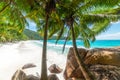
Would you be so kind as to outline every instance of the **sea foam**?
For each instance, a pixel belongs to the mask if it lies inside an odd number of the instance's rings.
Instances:
[[[32,74],[36,75],[36,71],[40,76],[41,70],[41,66],[42,50],[42,42],[38,41],[22,41],[20,42],[15,43],[3,44],[0,48],[0,80],[11,80],[12,75],[14,74],[16,70],[20,68],[24,65],[28,63],[33,63],[38,66],[37,67],[28,69],[25,70],[25,72],[28,76],[28,74]],[[48,67],[53,64],[57,64],[58,66],[64,70],[66,62],[66,55],[64,54],[60,54],[62,49],[63,48],[53,44],[50,44],[48,42],[47,58],[47,63]],[[59,74],[56,75],[60,78],[60,80],[64,80],[63,77],[63,72]],[[57,49],[59,48],[59,50],[55,50]],[[48,73],[49,74],[50,74],[49,70]]]

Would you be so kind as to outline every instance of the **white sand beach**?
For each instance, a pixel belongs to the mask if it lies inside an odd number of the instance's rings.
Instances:
[[[35,43],[39,43],[39,41],[23,41],[15,43],[0,44],[1,45],[0,50],[0,80],[11,80],[11,78],[15,71],[20,68],[24,65],[28,63],[33,63],[38,66],[34,68],[30,68],[25,70],[26,74],[32,74],[36,75],[36,73],[37,71],[40,75],[41,67],[41,59],[42,47],[38,46],[40,45],[33,44]],[[60,68],[64,69],[65,68],[66,60],[66,56],[63,54],[59,54],[53,50],[49,49],[47,53],[48,53],[47,57],[47,61],[48,67],[52,64],[57,64]],[[58,77],[61,79],[59,80],[64,80],[63,77],[63,72],[59,74],[58,73]],[[49,75],[49,70],[48,73]]]

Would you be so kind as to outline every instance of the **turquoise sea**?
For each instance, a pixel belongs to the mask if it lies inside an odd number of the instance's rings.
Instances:
[[[37,67],[30,69],[26,70],[31,74],[35,74],[35,76],[37,71],[40,75],[41,67],[41,62],[43,61],[41,61],[43,45],[43,40],[29,40],[27,41],[21,41],[16,43],[12,43],[4,44],[1,46],[0,47],[0,62],[1,64],[0,69],[0,73],[4,73],[2,74],[0,74],[0,80],[11,80],[11,76],[15,73],[16,70],[22,68],[20,67],[27,63],[34,63]],[[56,43],[55,45],[56,40],[48,40],[47,49],[47,63],[48,67],[52,64],[56,64],[61,67],[60,68],[64,69],[66,65],[67,55],[70,47],[72,47],[72,42],[71,40],[67,42],[66,47],[63,55],[62,53],[63,45],[65,41],[64,40],[60,40],[57,45]],[[103,47],[113,47],[120,46],[120,40],[96,40],[96,41],[92,43],[91,41],[91,48],[100,47],[98,48]],[[77,40],[77,46],[80,47],[84,47],[82,41]],[[58,76],[60,80],[64,80],[63,77],[63,73],[58,74],[56,75]],[[49,75],[49,70],[48,73]],[[7,71],[7,75],[6,73]]]
[[[107,48],[116,47],[120,46],[120,40],[96,40],[96,41],[89,43],[91,44],[90,48]],[[50,50],[51,50],[57,53],[62,53],[63,47],[65,40],[59,40],[57,44],[56,45],[56,40],[48,40],[47,49]],[[70,41],[67,41],[64,53],[67,54],[69,50],[70,47],[72,47],[72,40],[68,40]],[[77,47],[80,48],[80,47],[85,48],[83,42],[84,41],[79,40],[75,41],[77,42]],[[41,46],[42,48],[43,40],[40,40],[39,44],[37,41],[36,45]]]
[[[120,46],[120,40],[96,40],[96,41],[89,43],[91,44],[91,48],[96,48],[97,46],[97,48],[110,47],[115,47]],[[84,45],[83,41],[79,40],[75,41],[77,42],[77,46],[80,47],[84,47]],[[57,45],[61,45],[62,46],[64,44],[65,40],[59,40],[57,44]],[[56,40],[48,40],[48,43],[55,44]],[[70,41],[72,40],[68,41],[66,45],[68,46],[72,46],[72,41]]]

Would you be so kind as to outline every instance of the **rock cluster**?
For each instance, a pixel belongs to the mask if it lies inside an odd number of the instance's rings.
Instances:
[[[26,75],[24,71],[23,72],[24,69],[36,67],[37,66],[32,63],[27,63],[29,64],[25,64],[22,68],[17,70],[13,75],[11,79],[12,80],[40,80],[40,77],[38,76],[30,75]]]
[[[59,79],[56,74],[51,74],[48,76],[48,80],[59,80]]]
[[[11,79],[12,80],[40,80],[40,77],[38,76],[30,75],[26,75],[24,71],[23,72],[24,69],[36,67],[37,66],[31,63],[28,64],[25,64],[22,68],[17,70],[13,75]],[[56,64],[52,64],[48,69],[51,73],[52,74],[48,75],[48,80],[59,80],[59,79],[56,74],[58,74],[62,72],[62,69],[58,66]]]
[[[58,66],[56,64],[52,64],[48,69],[51,73],[55,73],[55,74],[63,72],[62,71],[62,69]]]
[[[90,71],[96,78],[98,80],[120,80],[120,49],[118,48],[97,48],[89,50],[83,48],[79,48],[78,51],[86,66]],[[77,79],[84,80],[84,78],[78,64],[74,55],[74,53],[73,48],[70,48],[67,58],[66,68],[64,72],[64,76],[65,80],[74,79],[72,78]]]
[[[21,70],[17,70],[14,75],[13,75],[11,80],[39,80],[41,79],[37,76],[31,75],[27,75]]]
[[[58,74],[62,72],[62,70],[58,65],[54,64],[53,64],[47,69],[52,73],[48,76],[48,80],[59,80],[59,79],[56,74]]]

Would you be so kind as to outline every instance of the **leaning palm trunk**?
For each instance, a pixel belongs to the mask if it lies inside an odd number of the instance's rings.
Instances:
[[[45,27],[44,30],[44,35],[43,48],[42,57],[42,61],[41,74],[41,80],[48,80],[47,77],[47,64],[46,60],[47,48],[46,50],[47,46],[47,34],[48,22],[49,16],[50,15],[46,14],[46,23],[44,27]]]
[[[72,37],[72,39],[74,51],[75,58],[77,59],[77,63],[78,63],[81,70],[85,79],[88,80],[94,80],[94,78],[87,68],[86,67],[82,60],[81,56],[79,54],[77,49],[75,35],[73,25],[71,25]]]

